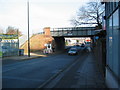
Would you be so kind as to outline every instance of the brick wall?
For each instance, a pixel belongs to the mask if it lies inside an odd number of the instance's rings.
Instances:
[[[51,35],[50,28],[51,27],[46,27],[42,30],[44,30],[44,34],[47,35]]]

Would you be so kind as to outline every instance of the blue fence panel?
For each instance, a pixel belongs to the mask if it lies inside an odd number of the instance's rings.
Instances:
[[[20,44],[16,43],[6,42],[1,42],[2,51],[2,55],[3,57],[10,56],[15,56],[19,55],[19,46],[18,45]]]

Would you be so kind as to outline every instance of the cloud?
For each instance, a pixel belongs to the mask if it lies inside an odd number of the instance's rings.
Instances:
[[[71,0],[38,0],[29,0],[30,2],[30,33],[38,32],[43,28],[48,26],[53,28],[56,27],[65,27],[71,26],[69,21],[72,15],[73,16],[76,12],[76,10],[80,7],[81,3],[82,5],[81,0],[75,0],[77,1]],[[13,26],[20,29],[24,34],[27,34],[27,4],[27,0],[12,0],[4,1],[6,0],[1,0],[0,3],[0,26],[4,27]]]
[[[28,0],[31,2],[38,2],[45,3],[43,2],[54,3],[67,3],[65,2],[69,3],[67,2],[71,3],[75,3],[74,2],[78,3],[83,2],[88,2],[88,0],[83,0],[85,1],[79,0]]]

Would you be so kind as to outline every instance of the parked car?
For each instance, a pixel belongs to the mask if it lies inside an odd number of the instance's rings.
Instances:
[[[72,48],[68,51],[68,55],[77,55],[78,54],[78,50],[76,48]]]
[[[88,47],[92,46],[91,45],[91,42],[85,42],[85,46]]]
[[[71,47],[74,48],[76,48],[79,52],[81,48],[80,45],[75,45]]]
[[[81,47],[85,47],[85,43],[84,45],[82,42]]]
[[[86,52],[91,52],[91,47],[87,47],[85,48]]]

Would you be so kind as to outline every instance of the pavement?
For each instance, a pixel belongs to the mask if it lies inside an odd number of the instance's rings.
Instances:
[[[105,82],[104,75],[103,77],[102,71],[101,73],[96,63],[96,61],[93,53],[89,53],[86,55],[87,54],[83,54],[81,58],[80,58],[76,61],[69,67],[60,74],[51,79],[51,81],[47,81],[49,82],[45,85],[44,83],[43,86],[38,87],[40,88],[74,88],[87,89],[85,88],[90,89],[97,89],[97,88],[101,90],[102,89],[107,89]]]
[[[29,60],[42,57],[46,57],[57,54],[61,53],[63,53],[58,51],[56,52],[55,52],[47,54],[42,53],[38,52],[30,53],[30,57],[29,58],[27,53],[26,53],[22,56],[17,56],[3,57],[2,60],[2,65],[11,64],[17,62],[26,61],[24,60]]]

